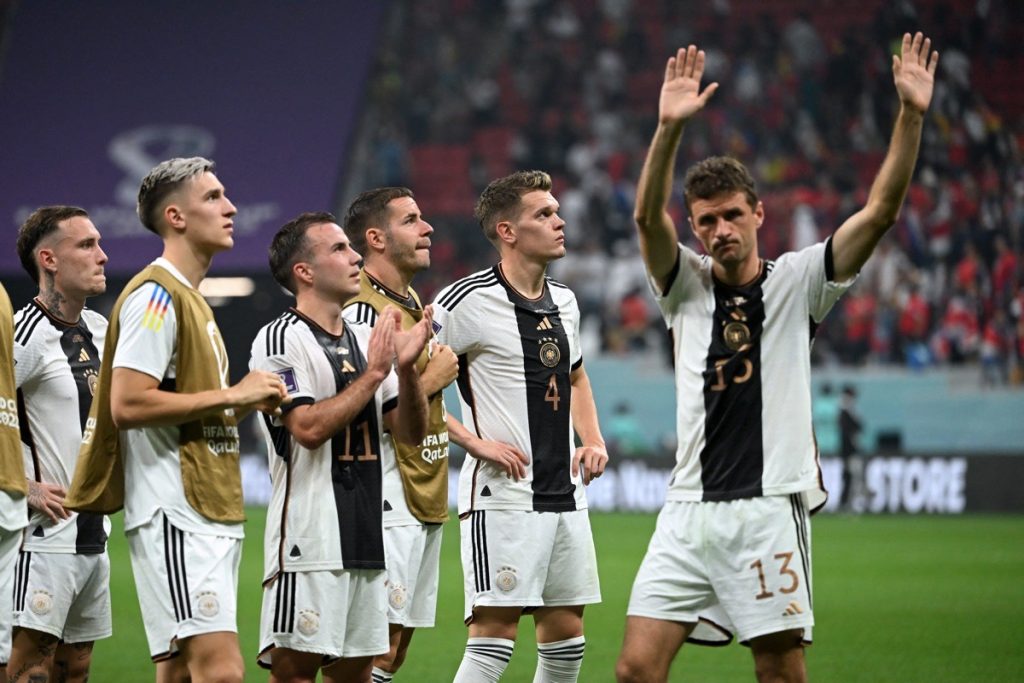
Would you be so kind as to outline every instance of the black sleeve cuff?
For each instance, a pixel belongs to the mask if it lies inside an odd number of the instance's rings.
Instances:
[[[311,405],[315,402],[313,398],[308,396],[301,396],[295,398],[287,404],[281,406],[282,416],[302,405]]]
[[[832,236],[829,236],[825,245],[825,270],[826,280],[829,282],[834,282],[835,278],[834,262],[832,246]]]
[[[382,414],[385,414],[397,408],[399,398],[395,397],[383,403],[382,408]]]

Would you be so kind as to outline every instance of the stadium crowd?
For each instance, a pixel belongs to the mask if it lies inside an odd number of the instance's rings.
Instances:
[[[366,118],[374,125],[358,185],[406,185],[415,189],[427,214],[441,227],[435,238],[436,273],[471,272],[493,259],[470,219],[472,201],[489,178],[520,167],[551,170],[568,228],[569,256],[553,266],[553,274],[579,293],[588,348],[616,352],[663,346],[665,336],[631,238],[635,185],[653,119],[648,100],[660,85],[659,54],[696,40],[708,45],[707,79],[724,83],[712,112],[683,143],[682,161],[698,160],[714,148],[748,159],[765,201],[768,227],[761,236],[766,257],[816,242],[835,229],[860,203],[885,150],[894,105],[883,76],[888,67],[887,39],[925,21],[946,48],[916,176],[898,225],[818,337],[816,363],[980,364],[986,383],[1022,382],[1021,359],[1024,355],[1024,290],[1020,287],[1024,185],[1020,151],[1024,98],[1000,81],[1002,73],[1022,63],[1020,7],[1007,2],[862,2],[848,9],[829,4],[807,15],[794,2],[764,3],[723,0],[700,10],[669,2],[529,0],[483,3],[450,1],[401,5],[387,30],[416,40],[383,39]],[[670,205],[677,220],[685,215],[680,191]],[[428,295],[441,283],[426,279],[422,286]],[[711,31],[726,21],[734,30]],[[687,229],[683,243],[697,246]]]

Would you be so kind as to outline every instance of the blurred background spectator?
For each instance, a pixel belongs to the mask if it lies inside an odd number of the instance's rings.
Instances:
[[[449,250],[452,269],[433,268],[424,292],[495,260],[470,217],[475,196],[490,179],[522,167],[551,171],[566,223],[569,255],[552,273],[577,291],[586,322],[602,352],[623,354],[665,343],[666,336],[635,256],[632,215],[636,179],[652,129],[664,62],[676,47],[696,42],[709,53],[706,80],[722,83],[705,116],[692,123],[680,156],[689,164],[715,152],[736,155],[752,169],[766,204],[767,222],[761,236],[765,258],[822,240],[862,203],[885,150],[897,102],[891,85],[890,54],[903,32],[924,28],[941,52],[940,73],[915,180],[900,219],[854,287],[819,332],[814,361],[827,364],[984,365],[986,381],[997,385],[1021,376],[1021,259],[1024,192],[1020,145],[1024,131],[1024,92],[1010,80],[1024,69],[1024,5],[1006,0],[825,2],[720,0],[698,10],[685,3],[626,0],[513,0],[485,2],[442,0],[430,3],[397,3],[385,30],[365,117],[372,130],[353,158],[345,194],[383,182],[410,186],[438,228],[434,241]],[[677,193],[671,208],[678,225],[686,225],[683,198]],[[696,247],[688,229],[679,238]]]

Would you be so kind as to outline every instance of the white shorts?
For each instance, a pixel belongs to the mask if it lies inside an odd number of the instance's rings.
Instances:
[[[465,620],[470,623],[474,606],[519,606],[527,609],[549,606],[572,606],[599,603],[601,599],[596,558],[589,520],[586,509],[566,512],[545,512],[494,510],[475,510],[460,521],[462,563],[464,572]]]
[[[388,622],[406,627],[434,627],[443,526],[438,524],[389,527],[384,529],[384,542],[386,561],[386,588],[388,603]]]
[[[218,632],[237,632],[236,617],[238,576],[243,539],[192,533],[174,527],[160,511],[149,522],[126,533],[137,590],[151,656],[155,662],[174,656],[178,649],[176,641],[200,634]]]
[[[14,626],[52,634],[67,643],[85,643],[108,637],[112,634],[109,585],[110,575],[109,559],[106,552],[93,554],[53,553],[21,551],[15,573]]]
[[[378,655],[388,652],[390,647],[385,592],[385,570],[324,570],[305,572],[282,572],[264,588],[261,616],[259,666],[271,668],[273,647],[324,655],[324,666],[338,659]]]
[[[810,521],[804,494],[797,494],[718,502],[667,502],[658,517],[656,529],[635,580],[627,615],[698,624],[688,639],[700,644],[726,644],[737,634],[743,643],[760,636],[792,629],[803,629],[803,641],[810,643],[812,623]]]
[[[12,643],[13,592],[14,584],[15,565],[23,537],[23,529],[11,530],[0,528],[0,665],[6,666],[10,658]]]

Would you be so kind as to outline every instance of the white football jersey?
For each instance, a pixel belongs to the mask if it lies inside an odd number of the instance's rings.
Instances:
[[[825,499],[811,419],[810,349],[816,328],[842,293],[854,282],[832,283],[831,244],[826,241],[763,263],[759,278],[745,287],[730,287],[712,277],[712,260],[680,244],[678,262],[663,293],[650,282],[673,339],[676,380],[678,441],[677,460],[669,485],[668,501],[720,501],[808,491],[813,509],[823,504]]]
[[[499,265],[463,278],[441,290],[434,303],[434,326],[439,342],[450,346],[459,359],[460,372],[457,381],[464,425],[481,438],[509,443],[528,456],[527,476],[517,482],[507,477],[502,469],[467,455],[459,478],[459,514],[488,509],[539,511],[565,511],[587,508],[585,490],[579,475],[571,477],[571,462],[575,449],[570,407],[571,395],[570,373],[583,363],[579,334],[580,315],[574,294],[566,287],[547,278],[543,295],[534,301],[521,296],[504,278]]]
[[[53,316],[34,299],[15,314],[15,379],[20,413],[25,417],[20,425],[25,471],[28,478],[69,488],[98,377],[107,324],[106,318],[91,310],[83,309],[78,323],[69,323]],[[102,514],[71,512],[70,517],[54,524],[47,516],[30,508],[30,519],[23,546],[26,551],[42,552],[94,554],[104,552],[110,521]]]
[[[161,509],[175,527],[191,533],[239,538],[244,536],[243,523],[231,524],[212,522],[194,510],[185,497],[179,450],[179,426],[145,427],[121,430],[120,435],[125,474],[124,530],[129,531],[148,522]],[[177,320],[170,293],[156,282],[146,282],[125,299],[119,314],[119,334],[112,364],[114,368],[127,368],[151,376],[159,381],[161,388],[172,391],[175,382],[177,361]],[[225,389],[228,385],[227,355],[218,329],[214,326],[211,342],[219,346],[215,351],[218,357],[225,359],[222,371],[221,384]],[[191,287],[187,279],[166,259],[158,258],[152,264],[162,267],[184,284]]]
[[[350,569],[384,569],[381,480],[382,415],[397,405],[398,380],[392,371],[359,415],[344,429],[311,451],[292,439],[281,418],[272,418],[261,413],[259,424],[266,441],[273,489],[268,509],[264,543],[266,581],[283,572]],[[292,308],[261,329],[252,345],[250,367],[277,373],[285,383],[292,401],[281,408],[286,412],[330,398],[340,393],[365,371],[370,328],[362,324],[345,324],[341,336],[332,335]]]

